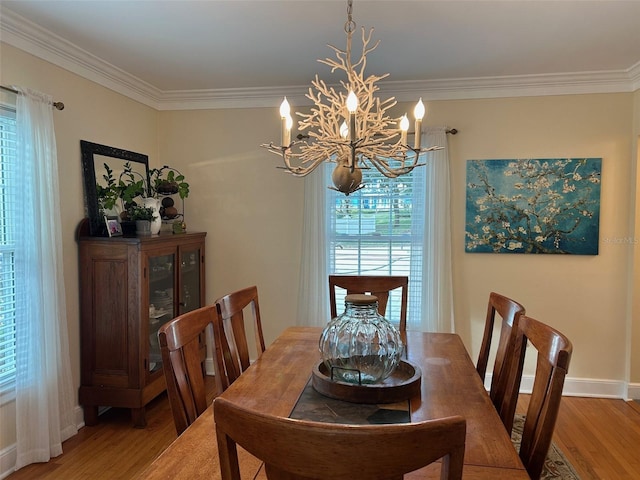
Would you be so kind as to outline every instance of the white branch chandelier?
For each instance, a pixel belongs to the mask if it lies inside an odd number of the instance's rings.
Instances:
[[[364,187],[362,180],[362,169],[374,167],[386,177],[393,178],[409,173],[416,167],[424,164],[419,162],[421,153],[442,149],[438,147],[421,148],[422,121],[426,111],[420,98],[414,110],[415,122],[414,147],[407,145],[409,122],[406,114],[398,118],[391,118],[387,112],[397,104],[394,96],[382,101],[374,95],[380,88],[375,83],[387,77],[389,73],[379,76],[371,75],[365,78],[366,55],[376,49],[380,41],[370,46],[373,27],[367,32],[362,28],[362,53],[360,59],[354,64],[351,59],[352,38],[356,25],[352,18],[352,0],[348,0],[346,31],[347,39],[346,52],[328,44],[336,55],[336,59],[328,58],[318,61],[331,67],[331,73],[342,69],[348,79],[339,81],[344,90],[337,91],[333,86],[329,86],[316,75],[309,92],[305,96],[315,103],[309,114],[295,112],[299,116],[297,140],[291,142],[292,118],[286,96],[280,107],[282,131],[280,146],[270,143],[261,145],[273,153],[282,156],[287,171],[296,176],[306,176],[325,161],[337,163],[332,175],[333,189],[348,195]]]

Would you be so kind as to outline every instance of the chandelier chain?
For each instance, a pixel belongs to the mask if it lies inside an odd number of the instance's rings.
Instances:
[[[347,13],[347,22],[346,22],[344,27],[345,31],[348,35],[352,34],[355,30],[356,28],[356,24],[354,20],[352,19],[352,15],[353,9],[352,0],[348,0]]]

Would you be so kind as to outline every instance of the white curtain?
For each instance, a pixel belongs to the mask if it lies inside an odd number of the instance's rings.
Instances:
[[[424,234],[422,239],[423,245],[422,277],[423,281],[420,326],[408,324],[408,328],[417,328],[424,331],[447,332],[454,332],[454,323],[451,254],[450,199],[449,149],[445,127],[431,127],[426,130],[423,143],[428,146],[437,145],[445,148],[430,153],[425,167],[426,188]]]
[[[74,419],[74,395],[70,367],[63,271],[57,159],[51,97],[28,89],[17,89],[22,92],[17,96],[16,109],[18,170],[18,201],[14,204],[16,223],[16,281],[17,285],[16,326],[16,454],[16,469],[35,462],[44,462],[62,453],[62,442],[77,432]]]
[[[326,239],[327,223],[325,202],[327,187],[325,176],[325,166],[322,165],[305,178],[302,242],[302,252],[299,288],[297,324],[305,326],[325,326],[329,319],[328,267]]]

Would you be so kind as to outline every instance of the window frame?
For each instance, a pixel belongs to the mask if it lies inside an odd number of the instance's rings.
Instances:
[[[423,168],[416,168],[409,174],[393,179],[385,177],[375,169],[365,170],[363,176],[363,183],[372,185],[348,196],[330,189],[325,196],[327,263],[328,274],[371,275],[405,275],[409,277],[409,294],[408,317],[414,317],[420,312],[421,290],[424,284],[422,263],[423,253],[422,238],[427,227],[424,212],[424,207],[426,200],[426,173]],[[371,225],[363,225],[362,212],[355,205],[361,206],[367,202],[377,206],[383,204],[389,212],[388,230],[380,232],[377,227],[371,232]],[[368,243],[387,249],[386,264],[373,269],[376,266],[367,266],[362,258],[362,246]],[[352,205],[352,216],[357,210],[358,219],[356,223],[358,228],[352,232],[347,228],[348,233],[339,232],[338,220],[339,203]],[[354,268],[350,269],[340,266],[341,246],[350,241],[358,243],[358,259],[352,261]],[[400,313],[401,293],[399,289],[390,295],[386,316],[393,320]],[[401,209],[410,208],[410,222],[403,228],[393,228],[393,208]],[[398,196],[397,189],[381,187],[379,181],[384,182],[388,185],[395,184],[404,185],[402,195]],[[328,167],[325,171],[325,179],[329,183],[334,164],[328,162]],[[336,304],[341,305],[345,292],[338,289],[336,295]],[[406,259],[402,260],[398,258],[398,251],[406,252]],[[347,208],[342,208],[342,215],[346,214]],[[385,211],[384,207],[377,211]]]

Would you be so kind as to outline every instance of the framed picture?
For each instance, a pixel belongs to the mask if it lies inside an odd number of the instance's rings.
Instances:
[[[511,253],[598,255],[602,158],[559,158],[555,159],[525,159],[469,160],[467,164],[467,174],[465,251],[483,253]]]
[[[118,216],[104,216],[105,221],[109,237],[122,236],[122,230],[120,222]]]

